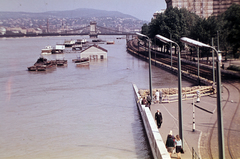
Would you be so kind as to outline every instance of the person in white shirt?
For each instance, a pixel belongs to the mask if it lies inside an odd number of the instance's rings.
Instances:
[[[176,135],[176,137],[175,141],[176,147],[177,159],[180,159],[181,157],[181,156],[182,142],[179,136],[180,135]]]

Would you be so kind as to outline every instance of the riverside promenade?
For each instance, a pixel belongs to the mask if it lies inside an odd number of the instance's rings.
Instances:
[[[196,159],[201,158],[218,158],[218,135],[216,121],[217,123],[217,108],[216,94],[200,97],[200,102],[197,103],[195,98],[191,100],[182,100],[183,132],[184,149],[185,153],[180,156],[184,159],[189,159],[193,158],[193,153]],[[223,83],[222,99],[223,113],[224,129],[225,151],[226,158],[230,158],[230,150],[234,156],[238,158],[240,155],[239,148],[239,144],[235,144],[239,142],[238,133],[240,129],[238,122],[240,118],[238,115],[232,120],[235,113],[238,114],[240,113],[239,103],[240,99],[240,81],[233,81],[230,83]],[[154,116],[158,108],[162,114],[163,118],[163,122],[161,128],[157,129],[161,137],[161,144],[165,145],[168,133],[171,131],[175,137],[179,133],[178,112],[178,102],[164,103],[155,103],[153,102],[150,108],[151,117],[154,122],[152,122],[152,127],[157,128]],[[195,117],[195,131],[193,131],[193,103],[194,101]],[[159,152],[165,152],[164,156],[158,158],[166,158],[166,150],[163,146],[159,148]],[[147,111],[150,109],[142,105],[140,105]],[[171,158],[177,158],[177,154],[173,154]],[[140,99],[139,102],[141,102],[141,98],[139,95],[138,99]],[[154,129],[152,132],[156,133]],[[149,133],[151,130],[147,130]]]
[[[197,158],[218,158],[218,140],[217,117],[217,100],[216,94],[201,97],[200,103],[195,103],[195,132],[192,127],[193,123],[193,107],[192,103],[197,101],[195,100],[190,100],[182,101],[183,125],[184,149],[185,153],[182,154],[182,158],[193,158],[193,154]],[[221,72],[226,75],[224,80],[222,80],[223,89],[222,96],[223,123],[224,127],[225,153],[226,158],[240,158],[240,151],[236,151],[240,148],[240,145],[235,143],[240,143],[239,133],[240,131],[240,123],[239,125],[240,117],[240,74],[238,71],[226,70],[228,66],[232,65],[240,66],[240,60],[228,60],[221,63],[226,67],[221,69]],[[166,156],[166,148],[162,149],[163,147],[156,148],[157,143],[162,141],[161,145],[165,144],[168,133],[172,130],[174,136],[178,135],[178,102],[152,104],[151,109],[145,108],[142,104],[140,107],[137,101],[138,107],[142,116],[146,132],[150,141],[150,146],[152,150],[157,150],[161,155],[156,157],[153,153],[154,158],[164,158],[170,156]],[[154,121],[149,124],[152,126],[146,126],[148,121],[143,115],[146,114],[151,113],[152,120],[154,120],[154,115],[158,108],[161,111],[163,116],[163,120],[162,127],[158,131],[160,138],[152,138],[156,132],[156,122]],[[170,68],[170,66],[164,63],[151,59],[153,64],[158,67],[165,69],[171,72],[177,72],[177,68]],[[131,49],[132,43],[128,42],[128,52],[142,59],[148,60],[148,57],[141,54]],[[182,76],[192,80],[193,81],[197,81],[197,76],[182,70]],[[212,86],[213,81],[200,77],[201,84]],[[141,102],[141,98],[139,95],[136,100]],[[177,158],[177,155],[173,153],[172,158]],[[211,66],[205,65],[211,69],[213,68]],[[235,78],[231,78],[233,74]],[[147,130],[153,128],[155,130]],[[147,134],[152,131],[152,134]]]
[[[208,153],[206,152],[200,152],[201,148],[206,145],[201,145],[201,140],[205,138],[203,134],[208,134],[208,129],[214,122],[217,118],[216,113],[216,95],[212,95],[210,96],[201,97],[201,98],[199,103],[195,103],[195,132],[192,127],[193,123],[193,107],[192,102],[197,100],[195,99],[182,101],[183,119],[184,149],[185,153],[180,155],[182,159],[191,159],[193,155],[198,156],[200,158],[202,158],[200,154],[203,153]],[[163,122],[161,128],[157,129],[161,137],[160,142],[162,142],[162,145],[165,145],[167,137],[171,129],[175,137],[179,133],[178,124],[178,102],[166,103],[158,103],[154,104],[154,101],[150,108],[150,111],[152,116],[147,118],[152,118],[155,122],[152,129],[153,133],[157,127],[154,117],[158,108],[162,114],[163,118]],[[166,151],[165,147],[161,146],[159,151],[164,153],[162,158],[167,158]],[[177,154],[172,154],[172,158],[177,158]],[[146,109],[145,111],[149,110],[148,108],[143,105],[141,106]],[[148,134],[152,130],[146,130]],[[151,140],[150,144],[154,143]],[[194,148],[194,152],[191,150]]]
[[[192,128],[193,122],[193,109],[192,100],[188,100],[186,101],[182,101],[183,123],[184,145],[184,149],[185,153],[180,155],[184,159],[188,159],[192,158],[192,148],[193,148],[200,158],[200,142],[202,135],[202,129],[205,125],[205,124],[209,122],[213,116],[211,113],[195,108],[195,119],[196,123],[195,125],[196,127],[194,133]],[[168,103],[152,104],[151,107],[151,111],[153,118],[158,108],[162,114],[163,118],[163,122],[161,126],[162,127],[158,129],[163,139],[164,145],[166,142],[167,136],[171,130],[174,136],[178,135],[179,133],[178,112],[178,102],[174,102],[172,103]],[[209,109],[209,111],[215,111],[216,99],[211,97],[202,97],[200,103],[196,103],[197,106],[204,108]],[[177,158],[177,154],[173,154],[171,158]]]

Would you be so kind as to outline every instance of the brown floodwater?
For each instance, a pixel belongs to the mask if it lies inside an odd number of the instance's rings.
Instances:
[[[73,158],[151,158],[151,154],[141,119],[135,104],[132,86],[134,82],[139,88],[148,89],[148,63],[134,57],[126,52],[126,39],[116,39],[117,36],[99,36],[104,40],[116,41],[114,45],[99,44],[100,46],[108,50],[108,60],[91,61],[89,66],[78,67],[71,61],[79,56],[79,52],[72,52],[56,55],[44,55],[48,60],[63,59],[68,60],[68,66],[64,67],[57,67],[44,72],[31,72],[27,71],[27,67],[32,66],[40,56],[41,49],[48,45],[54,46],[58,43],[62,43],[66,40],[84,38],[76,36],[68,36],[66,37],[43,37],[21,38],[4,38],[0,39],[0,84],[1,88],[0,97],[0,159],[12,158],[17,159],[48,158],[66,159]],[[153,88],[177,87],[177,77],[156,67],[152,66],[152,70]],[[183,86],[188,86],[191,84],[183,80]]]

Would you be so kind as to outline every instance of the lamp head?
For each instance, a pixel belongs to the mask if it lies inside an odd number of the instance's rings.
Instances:
[[[175,43],[175,42],[167,38],[160,35],[155,35],[156,38],[165,43]]]
[[[198,41],[185,37],[182,37],[180,40],[180,41],[192,46],[202,47],[213,48],[211,46]]]
[[[139,36],[149,38],[145,35],[137,32],[135,33]]]

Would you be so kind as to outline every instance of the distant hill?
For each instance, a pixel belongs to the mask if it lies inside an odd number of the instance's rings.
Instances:
[[[0,12],[0,19],[13,18],[53,18],[83,18],[98,17],[96,18],[103,17],[113,17],[126,18],[130,18],[138,20],[138,19],[130,15],[121,13],[122,12],[114,11],[108,11],[92,9],[83,8],[79,8],[79,9],[64,11],[51,11],[39,13],[23,12]]]

